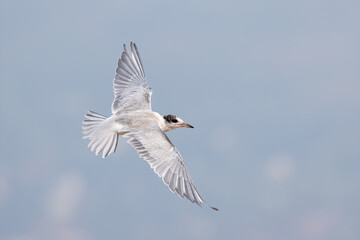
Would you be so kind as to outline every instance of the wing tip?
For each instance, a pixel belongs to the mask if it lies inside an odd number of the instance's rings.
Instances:
[[[211,206],[209,206],[210,208],[216,211],[219,211],[219,209],[215,207]]]

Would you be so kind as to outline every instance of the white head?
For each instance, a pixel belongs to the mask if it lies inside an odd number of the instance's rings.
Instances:
[[[165,122],[165,126],[163,130],[165,132],[176,129],[177,128],[184,127],[191,128],[195,128],[189,124],[185,123],[183,120],[178,117],[177,117],[174,115],[166,115],[164,116],[163,117]]]

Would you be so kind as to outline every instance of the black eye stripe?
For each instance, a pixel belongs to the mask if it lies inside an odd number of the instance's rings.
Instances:
[[[166,115],[162,117],[166,120],[166,121],[170,123],[171,122],[175,123],[179,121],[177,120],[175,115]]]

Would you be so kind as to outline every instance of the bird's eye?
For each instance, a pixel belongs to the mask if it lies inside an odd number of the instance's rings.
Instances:
[[[172,119],[172,123],[177,123],[179,121],[176,119]]]

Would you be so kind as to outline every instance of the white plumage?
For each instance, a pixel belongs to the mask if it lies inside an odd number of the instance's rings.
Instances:
[[[114,92],[114,100],[112,106],[112,116],[106,117],[92,111],[90,111],[85,115],[87,119],[83,121],[83,130],[84,138],[90,139],[89,147],[98,155],[101,151],[103,158],[112,152],[115,152],[119,135],[129,138],[128,143],[132,145],[141,157],[146,160],[171,191],[177,193],[181,198],[185,197],[190,201],[199,205],[203,203],[207,204],[201,196],[192,181],[182,157],[166,135],[165,132],[181,127],[185,127],[192,128],[192,126],[186,123],[181,119],[173,115],[162,116],[158,113],[151,111],[151,97],[152,91],[147,82],[146,77],[136,45],[131,43],[129,52],[124,44],[124,50],[120,59],[119,58],[115,77],[113,82]],[[217,210],[216,208],[210,206],[212,209]]]

